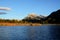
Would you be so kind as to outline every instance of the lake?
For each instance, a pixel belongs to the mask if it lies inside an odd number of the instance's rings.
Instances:
[[[60,25],[43,25],[41,26],[0,26],[0,40],[60,40]]]

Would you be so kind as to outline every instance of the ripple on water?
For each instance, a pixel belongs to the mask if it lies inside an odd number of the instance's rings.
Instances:
[[[38,26],[40,27],[34,26],[36,27],[28,26],[15,26],[13,27],[14,26],[8,27],[4,26],[2,27],[1,25],[0,30],[0,40],[60,40],[60,26],[52,25],[46,25],[42,26]]]

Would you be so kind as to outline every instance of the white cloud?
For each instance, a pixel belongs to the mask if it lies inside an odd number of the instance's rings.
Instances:
[[[4,12],[0,12],[0,16],[2,14],[7,14]]]
[[[7,11],[11,10],[11,8],[5,7],[0,7],[0,10],[9,10]]]

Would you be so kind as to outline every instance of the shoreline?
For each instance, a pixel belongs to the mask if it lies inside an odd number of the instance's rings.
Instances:
[[[37,26],[48,25],[60,25],[60,24],[46,24],[34,23],[0,23],[0,26]]]
[[[39,23],[0,23],[0,26],[41,26],[41,24]]]

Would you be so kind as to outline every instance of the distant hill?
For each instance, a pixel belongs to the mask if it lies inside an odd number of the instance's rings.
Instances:
[[[60,8],[59,10],[52,12],[45,20],[46,23],[55,24],[60,24]]]
[[[28,16],[21,20],[30,22],[35,23],[41,23],[43,18],[46,18],[44,16],[40,15],[32,14],[28,14],[30,15],[26,15]]]

